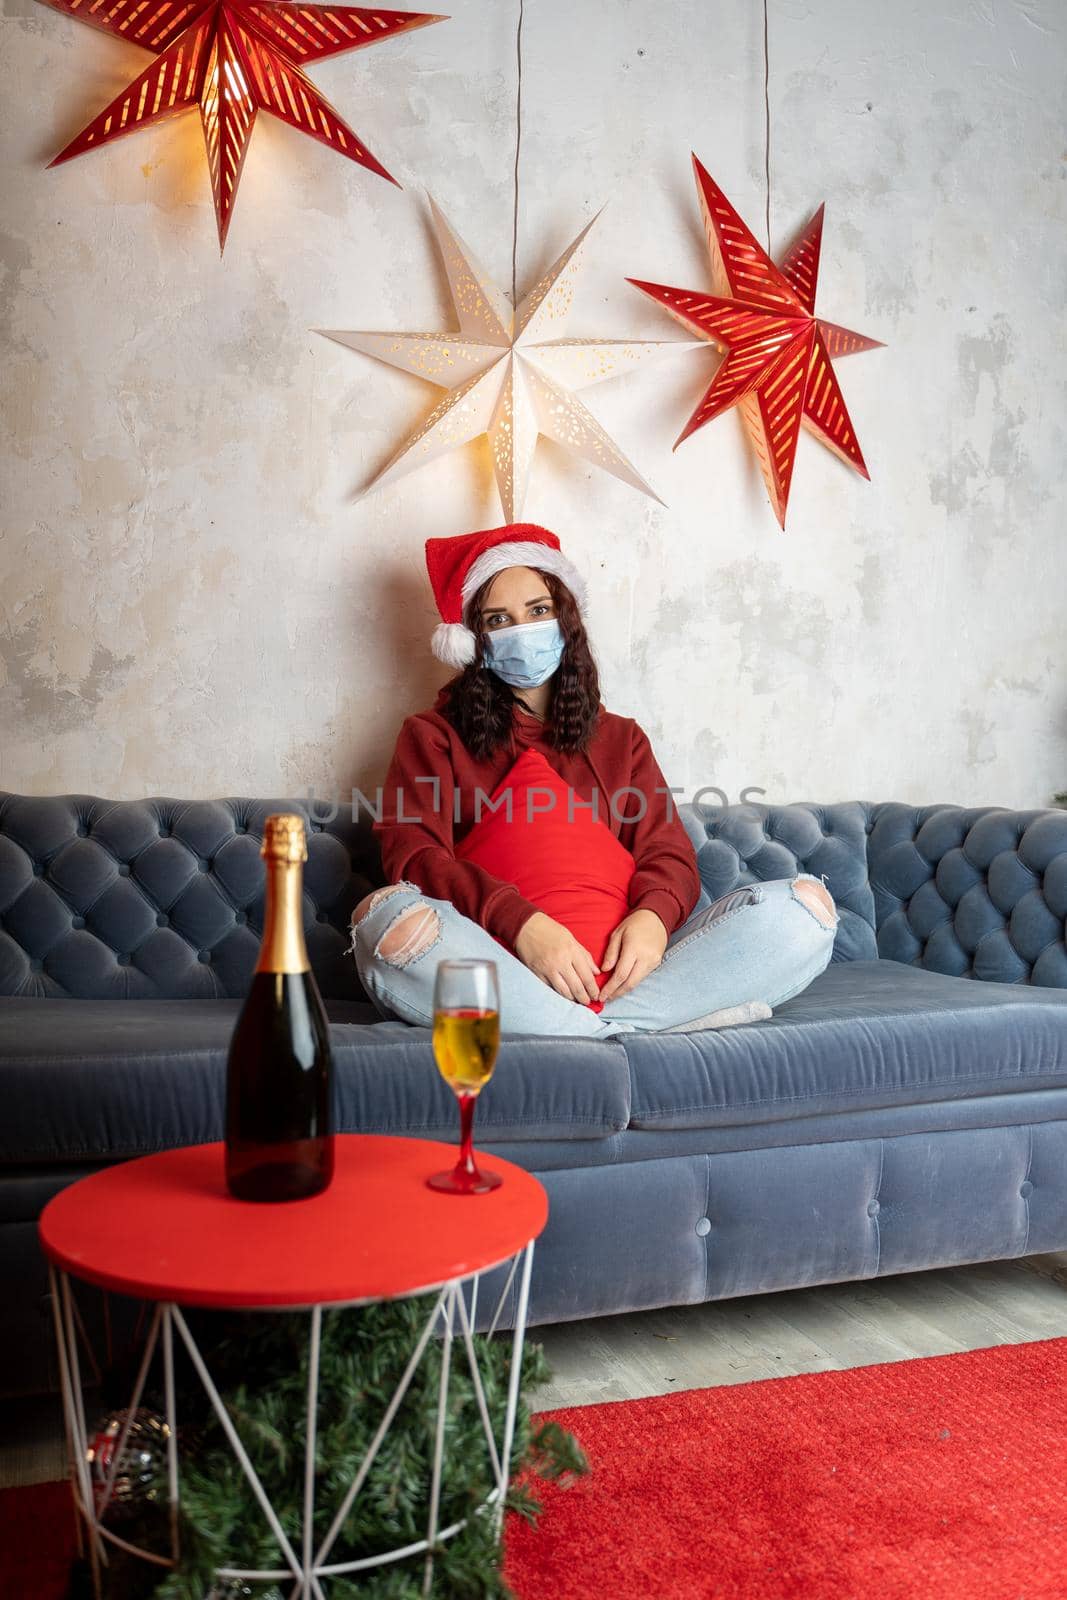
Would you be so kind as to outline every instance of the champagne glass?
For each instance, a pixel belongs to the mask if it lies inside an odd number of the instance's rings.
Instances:
[[[476,1096],[492,1075],[500,1042],[499,999],[496,962],[484,959],[440,960],[435,974],[433,1048],[438,1071],[458,1097],[461,1123],[461,1148],[455,1168],[435,1173],[427,1179],[428,1186],[445,1192],[467,1194],[485,1193],[500,1186],[501,1176],[490,1171],[480,1172],[475,1163],[472,1136]]]

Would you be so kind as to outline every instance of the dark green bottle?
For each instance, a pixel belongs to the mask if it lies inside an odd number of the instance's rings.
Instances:
[[[225,1152],[227,1185],[233,1196],[244,1200],[273,1202],[307,1198],[324,1190],[332,1180],[334,1161],[332,1114],[332,1059],[327,1020],[307,955],[302,918],[302,863],[308,858],[303,820],[298,814],[273,814],[266,819],[261,850],[267,872],[264,932],[253,980],[234,1029],[228,1054]]]

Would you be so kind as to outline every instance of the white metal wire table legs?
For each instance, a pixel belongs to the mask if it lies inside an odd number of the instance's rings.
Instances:
[[[79,1354],[79,1323],[68,1274],[52,1268],[52,1299],[74,1499],[87,1535],[94,1593],[103,1600],[110,1545],[165,1567],[179,1559],[180,1481],[177,1404],[174,1376],[175,1335],[184,1349],[277,1543],[283,1565],[265,1571],[234,1565],[218,1568],[217,1580],[274,1581],[288,1600],[328,1600],[328,1580],[424,1553],[423,1596],[432,1596],[434,1549],[466,1527],[466,1517],[446,1527],[439,1526],[445,1423],[453,1358],[468,1365],[494,1485],[473,1515],[491,1516],[495,1539],[500,1542],[516,1423],[534,1243],[531,1239],[512,1259],[486,1335],[493,1338],[518,1273],[518,1286],[502,1439],[495,1436],[473,1339],[480,1275],[450,1281],[436,1290],[433,1306],[370,1444],[323,1537],[315,1536],[316,1487],[315,1462],[320,1395],[319,1374],[323,1306],[310,1307],[302,1519],[299,1538],[287,1537],[179,1305],[164,1302],[154,1307],[128,1408],[100,1483],[92,1480]],[[440,1323],[441,1359],[425,1537],[406,1546],[354,1561],[330,1561],[338,1536],[369,1473],[427,1347]],[[125,1540],[107,1521],[107,1512],[132,1424],[156,1354],[161,1359],[166,1427],[167,1495],[170,1516],[169,1553],[149,1550]],[[463,1290],[470,1283],[470,1309]]]

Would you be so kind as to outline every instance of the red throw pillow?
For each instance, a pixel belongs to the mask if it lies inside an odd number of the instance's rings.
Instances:
[[[608,824],[577,799],[569,804],[570,788],[539,751],[529,748],[521,754],[490,796],[493,806],[511,791],[510,821],[505,800],[496,811],[483,804],[481,816],[456,848],[457,858],[473,861],[495,876],[516,886],[522,895],[569,930],[600,964],[611,932],[629,912],[628,892],[635,865],[633,856],[612,833]],[[604,971],[596,976],[601,989],[612,974]],[[587,1002],[589,1009],[599,1013],[603,1002]]]

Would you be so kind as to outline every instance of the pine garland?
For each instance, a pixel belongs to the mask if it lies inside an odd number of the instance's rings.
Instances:
[[[286,1534],[299,1554],[303,1504],[310,1317],[306,1313],[186,1315],[210,1371]],[[111,1594],[151,1594],[154,1600],[198,1600],[227,1593],[224,1584],[213,1590],[215,1568],[279,1569],[285,1565],[274,1536],[187,1359],[176,1350],[180,1460],[180,1562],[170,1572],[134,1575],[113,1568]],[[322,1313],[314,1526],[317,1544],[325,1536],[389,1404],[437,1296],[432,1295]],[[435,1335],[429,1341],[366,1479],[327,1559],[330,1564],[382,1554],[426,1537],[443,1342]],[[492,1512],[476,1511],[493,1486],[491,1464],[464,1341],[453,1332],[438,1528],[468,1518],[466,1528],[435,1546],[433,1600],[516,1600],[500,1573],[500,1552],[493,1537]],[[552,1375],[541,1345],[524,1342],[510,1476],[506,1506],[533,1524],[542,1508],[530,1489],[530,1475],[567,1483],[590,1469],[575,1437],[550,1421],[534,1430],[523,1394]],[[324,1580],[330,1600],[421,1600],[425,1553],[384,1566]],[[503,1434],[512,1339],[509,1333],[471,1335],[498,1451]],[[288,1592],[290,1582],[233,1587],[232,1593],[273,1600]],[[162,1547],[159,1531],[166,1485],[146,1518],[157,1526],[149,1547]]]

